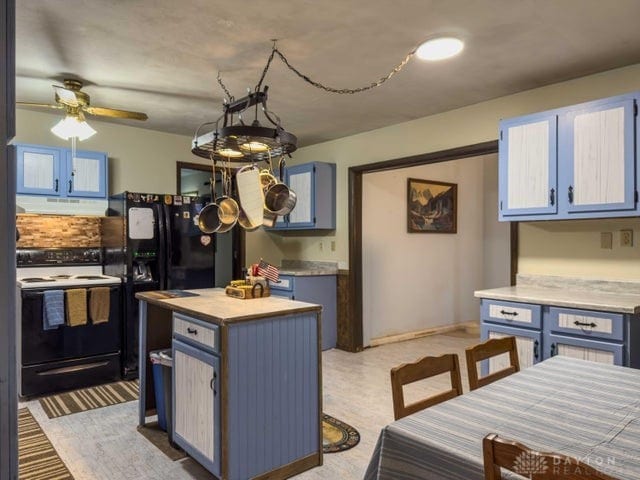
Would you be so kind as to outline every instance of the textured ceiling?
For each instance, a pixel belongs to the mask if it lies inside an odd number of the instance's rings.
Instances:
[[[378,89],[356,95],[330,94],[307,85],[275,59],[265,81],[270,87],[269,107],[281,117],[284,127],[297,135],[302,146],[370,130],[551,83],[640,62],[640,1],[636,0],[270,0],[239,1],[205,0],[22,0],[17,3],[17,100],[35,102],[52,102],[54,93],[50,85],[70,76],[85,80],[94,105],[147,112],[149,119],[145,124],[129,121],[123,123],[157,130],[192,135],[198,124],[219,117],[223,93],[215,81],[218,69],[233,95],[240,97],[257,83],[271,48],[272,37],[294,66],[318,81],[336,87],[363,86],[381,77],[402,60],[407,53],[425,39],[442,34],[456,35],[466,40],[466,48],[460,56],[437,64],[413,59],[403,70]]]

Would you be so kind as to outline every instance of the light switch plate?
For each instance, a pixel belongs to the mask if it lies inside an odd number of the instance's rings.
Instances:
[[[630,230],[620,230],[620,245],[623,247],[629,247],[633,246],[633,230],[629,229]]]
[[[601,248],[604,249],[612,249],[612,232],[601,232]]]

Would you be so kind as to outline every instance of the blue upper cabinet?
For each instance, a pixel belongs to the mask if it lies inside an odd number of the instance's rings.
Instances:
[[[556,214],[557,209],[557,117],[554,113],[545,113],[503,121],[500,126],[499,160],[500,190],[500,199],[499,211],[500,219],[509,216]]]
[[[580,212],[634,210],[635,206],[635,102],[632,97],[611,101],[593,102],[582,107],[570,110],[561,117],[562,156],[565,160],[560,171],[561,175],[562,194],[566,196],[565,211],[572,214]]]
[[[60,196],[62,187],[61,182],[61,171],[63,150],[58,148],[34,145],[24,145],[16,144],[17,162],[17,185],[16,190],[18,194]]]
[[[65,187],[67,196],[72,197],[88,197],[105,198],[107,193],[107,154],[102,152],[77,151],[74,157],[69,149],[65,153],[66,164],[67,180]]]
[[[336,168],[335,164],[319,162],[313,162],[287,167],[285,178],[287,184],[297,196],[296,206],[291,213],[283,218],[279,218],[273,230],[330,230],[335,229],[336,203]]]
[[[107,198],[108,160],[107,154],[102,152],[78,151],[73,159],[71,149],[36,145],[16,144],[17,158],[17,187],[15,191],[19,194],[64,197]]]
[[[636,186],[640,180],[637,165],[637,104],[640,94],[629,94],[582,104],[547,112],[502,121],[499,148],[499,180],[500,204],[499,221],[513,221],[619,217],[639,215]]]

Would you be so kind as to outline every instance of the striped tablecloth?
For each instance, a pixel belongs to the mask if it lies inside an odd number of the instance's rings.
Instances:
[[[452,480],[484,480],[481,440],[490,433],[517,440],[537,450],[557,452],[576,457],[621,480],[640,480],[640,370],[601,364],[557,356],[490,385],[396,421],[383,429],[365,475],[365,480],[441,479]],[[507,478],[524,478],[516,475]]]

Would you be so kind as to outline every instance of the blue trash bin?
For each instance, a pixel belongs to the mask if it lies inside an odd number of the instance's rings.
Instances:
[[[169,433],[170,440],[172,440],[171,430],[172,422],[172,408],[171,375],[172,364],[171,349],[167,350],[158,350],[150,352],[150,357],[153,367],[154,390],[158,420],[158,424],[161,429]]]

